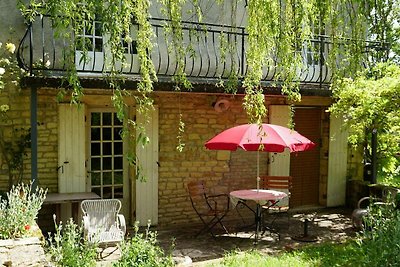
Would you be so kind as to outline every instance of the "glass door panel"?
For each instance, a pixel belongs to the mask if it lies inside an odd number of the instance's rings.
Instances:
[[[117,118],[115,112],[90,112],[90,177],[91,191],[96,193],[104,199],[117,198],[123,199],[124,188],[123,185],[124,181],[123,170],[123,141],[120,135],[123,125]]]

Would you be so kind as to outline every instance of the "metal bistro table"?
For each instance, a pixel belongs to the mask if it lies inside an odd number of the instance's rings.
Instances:
[[[255,223],[256,227],[255,232],[255,245],[258,241],[258,236],[260,229],[261,225],[262,211],[262,205],[264,205],[269,201],[277,201],[287,197],[287,194],[283,192],[274,190],[254,189],[248,189],[246,190],[239,190],[230,192],[231,202],[236,205],[240,200],[244,201],[249,200],[256,202],[256,211],[253,211],[255,215]]]
[[[77,222],[79,213],[79,205],[83,200],[90,199],[100,199],[101,197],[95,193],[93,192],[76,192],[74,193],[51,193],[47,194],[45,199],[44,200],[43,204],[56,205],[56,218],[60,219],[61,209],[61,205],[63,204],[67,204],[71,205],[71,215],[75,222]]]

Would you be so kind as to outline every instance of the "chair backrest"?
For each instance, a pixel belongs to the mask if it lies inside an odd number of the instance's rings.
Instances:
[[[207,196],[207,189],[205,185],[205,181],[201,180],[199,181],[190,181],[187,185],[187,187],[192,206],[197,213],[200,213],[211,208],[211,207],[206,198]]]
[[[207,192],[206,185],[205,187],[205,182],[202,180],[198,181],[193,181],[189,182],[187,186],[189,194],[190,197],[194,197],[198,196],[203,197]]]
[[[92,229],[96,229],[109,230],[111,226],[115,225],[117,221],[117,216],[121,208],[121,204],[120,200],[116,199],[100,199],[98,200],[83,200],[81,204],[81,208],[84,216],[87,216],[89,219],[89,227]]]
[[[281,191],[287,193],[290,198],[290,191],[292,187],[292,177],[290,176],[263,176],[261,177],[260,178],[260,184],[261,188],[266,189]],[[286,199],[283,199],[277,203],[277,206],[289,206],[289,198],[284,198]]]
[[[286,189],[290,191],[290,190],[292,187],[292,177],[290,176],[264,176],[259,178],[261,178],[261,187],[265,189],[271,189],[275,190]]]

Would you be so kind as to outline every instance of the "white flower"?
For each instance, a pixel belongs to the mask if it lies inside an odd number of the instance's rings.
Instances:
[[[0,62],[3,63],[5,64],[3,65],[9,65],[10,63],[10,61],[8,59],[4,58],[2,59],[0,59]]]
[[[2,47],[2,43],[0,41],[0,49]]]
[[[6,104],[0,106],[0,111],[3,112],[7,112],[9,110],[9,106]]]
[[[45,63],[45,67],[47,67],[47,69],[50,65],[51,64],[49,60],[48,59]]]
[[[3,75],[5,73],[5,69],[1,67],[0,68],[0,75]]]
[[[10,53],[14,53],[16,48],[14,44],[12,43],[6,43],[6,51],[7,49]]]

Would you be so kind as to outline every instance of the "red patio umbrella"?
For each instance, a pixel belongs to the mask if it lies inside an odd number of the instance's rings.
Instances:
[[[282,152],[287,148],[291,152],[305,151],[313,148],[315,145],[312,141],[295,131],[285,127],[271,124],[246,124],[244,125],[236,126],[223,131],[205,143],[205,148],[212,150],[227,150],[234,151],[240,148],[246,151]],[[259,155],[257,152],[257,190],[259,187]]]

